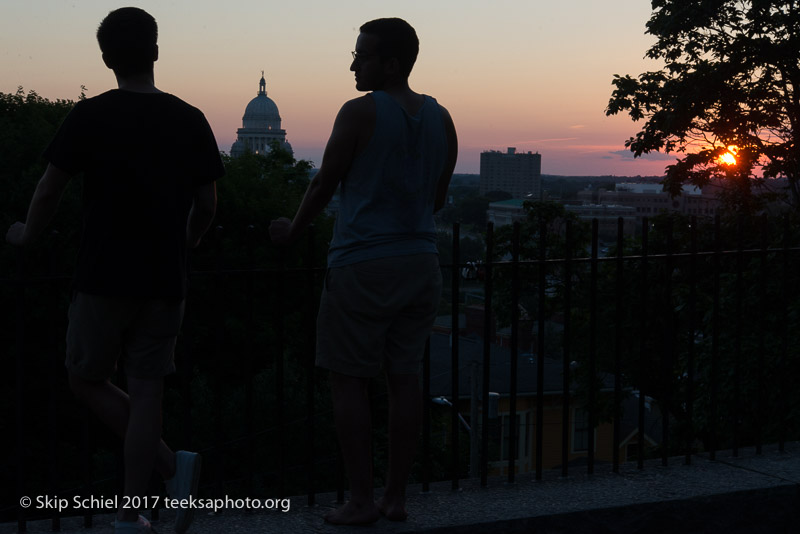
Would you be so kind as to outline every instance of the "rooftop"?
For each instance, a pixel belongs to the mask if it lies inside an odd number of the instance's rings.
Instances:
[[[522,208],[525,201],[530,199],[513,198],[515,199],[510,199],[501,201],[491,202],[489,205],[490,208],[495,207],[511,207]]]

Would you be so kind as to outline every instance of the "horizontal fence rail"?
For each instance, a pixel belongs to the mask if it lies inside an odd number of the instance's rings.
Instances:
[[[719,218],[710,223],[692,220],[643,221],[634,239],[625,235],[621,218],[611,244],[604,247],[596,220],[588,230],[570,221],[557,230],[547,223],[484,229],[482,257],[461,258],[462,228],[456,223],[449,235],[452,260],[441,265],[446,283],[439,314],[450,318],[437,326],[426,347],[422,370],[424,403],[418,468],[412,476],[428,492],[432,481],[449,479],[455,491],[463,478],[477,476],[484,487],[498,474],[511,484],[519,473],[530,470],[538,481],[551,468],[564,477],[577,468],[591,474],[602,465],[616,473],[626,461],[644,469],[645,459],[682,457],[687,465],[698,451],[714,458],[719,450],[755,446],[759,455],[766,440],[779,446],[798,437],[797,393],[787,380],[798,371],[798,241],[793,227],[763,218],[723,226]],[[186,315],[176,354],[177,373],[166,381],[164,437],[175,448],[199,450],[205,457],[201,494],[211,497],[307,495],[308,505],[315,505],[318,492],[336,490],[339,502],[345,498],[345,478],[335,443],[327,379],[314,365],[316,308],[327,271],[312,228],[305,243],[268,260],[260,259],[254,228],[245,231],[244,250],[232,250],[221,227],[210,237],[205,262],[192,268]],[[30,270],[22,249],[0,284],[5,304],[4,344],[13,354],[16,372],[8,374],[2,400],[5,417],[5,472],[14,474],[3,489],[2,521],[17,521],[21,533],[30,519],[49,519],[57,531],[62,517],[75,511],[19,507],[20,498],[33,495],[114,495],[121,487],[121,445],[68,393],[63,362],[66,309],[70,298],[68,267],[52,260],[44,273]],[[370,387],[376,422],[375,452],[376,474],[385,466],[385,386],[377,380]],[[100,509],[80,510],[87,528]],[[153,480],[154,495],[163,494],[159,481]],[[124,386],[122,372],[114,382]]]

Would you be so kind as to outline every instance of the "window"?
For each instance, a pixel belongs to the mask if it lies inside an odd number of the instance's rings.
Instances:
[[[526,412],[516,414],[517,435],[516,438],[516,447],[514,459],[519,460],[521,456],[526,458],[530,456],[530,450],[531,446],[530,439],[531,416],[530,412]],[[501,460],[506,462],[509,458],[510,438],[510,416],[507,414],[501,417],[502,421]]]
[[[489,432],[490,436],[489,455],[490,461],[507,461],[509,457],[510,429],[509,425],[510,419],[509,414],[500,415],[502,416],[490,424]],[[516,414],[517,428],[517,444],[514,459],[527,458],[531,456],[531,449],[532,445],[531,440],[533,424],[530,411]]]
[[[626,448],[626,461],[633,461],[638,460],[638,443],[629,443]]]
[[[586,410],[575,408],[573,414],[573,433],[572,448],[573,452],[588,452],[589,432],[589,414]]]

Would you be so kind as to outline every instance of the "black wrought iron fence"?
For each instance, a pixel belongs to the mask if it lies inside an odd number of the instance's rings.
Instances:
[[[442,265],[447,284],[441,312],[449,313],[447,350],[428,343],[422,375],[424,398],[449,397],[450,409],[425,402],[419,462],[413,477],[428,491],[433,480],[445,475],[455,490],[470,470],[485,487],[496,472],[513,482],[518,473],[529,468],[539,480],[547,469],[557,467],[565,477],[577,462],[591,475],[600,464],[617,473],[631,449],[638,468],[654,453],[665,463],[678,454],[688,463],[700,451],[714,458],[719,449],[779,444],[798,437],[798,393],[791,380],[800,372],[797,333],[799,309],[796,228],[763,218],[731,225],[694,219],[643,221],[636,237],[625,236],[621,218],[615,243],[601,243],[596,219],[584,248],[572,223],[556,234],[544,221],[531,236],[517,223],[510,235],[487,225],[484,258],[460,258],[460,225],[452,226],[452,264]],[[166,439],[175,448],[200,450],[205,456],[202,492],[207,495],[283,496],[302,493],[314,505],[318,492],[336,489],[343,500],[345,483],[335,444],[326,378],[313,365],[316,310],[325,260],[315,256],[314,235],[309,235],[299,266],[256,265],[252,233],[246,240],[243,265],[227,266],[220,228],[214,264],[192,271],[185,323],[177,351],[178,373],[168,381],[164,423]],[[76,515],[74,507],[37,506],[35,498],[116,494],[120,477],[119,445],[70,397],[63,367],[63,343],[70,290],[66,267],[53,262],[47,274],[29,275],[22,250],[14,272],[2,279],[5,324],[1,327],[7,370],[2,396],[5,474],[2,520],[17,520],[21,532],[30,518],[50,518],[55,531],[63,514]],[[484,313],[461,325],[466,307],[465,290],[477,296]],[[464,365],[469,358],[480,374],[477,386],[465,387]],[[461,354],[461,340],[470,337],[480,356]],[[386,397],[376,381],[372,398],[379,407]],[[490,413],[492,395],[500,398],[500,415]],[[80,510],[89,527],[97,508]],[[635,420],[635,430],[623,436],[625,418]],[[378,438],[375,459],[380,463],[385,447]],[[557,241],[562,257],[552,257],[551,246]],[[526,406],[528,425],[519,416],[521,402]],[[24,496],[35,499],[32,507],[20,505]],[[647,416],[658,413],[658,432]],[[588,419],[580,424],[576,408]],[[442,437],[432,427],[447,429]]]

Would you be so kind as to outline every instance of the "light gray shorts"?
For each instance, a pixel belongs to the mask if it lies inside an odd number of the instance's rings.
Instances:
[[[170,299],[149,299],[108,297],[77,292],[74,296],[68,311],[67,349],[66,366],[70,372],[88,380],[106,380],[114,373],[118,360],[122,360],[127,375],[138,378],[158,378],[174,372],[174,351],[184,312],[184,300]]]
[[[326,276],[318,315],[316,365],[347,376],[370,377],[378,375],[383,364],[389,374],[419,374],[425,344],[433,325],[441,296],[442,278],[437,254],[418,254],[377,259],[329,269]]]

